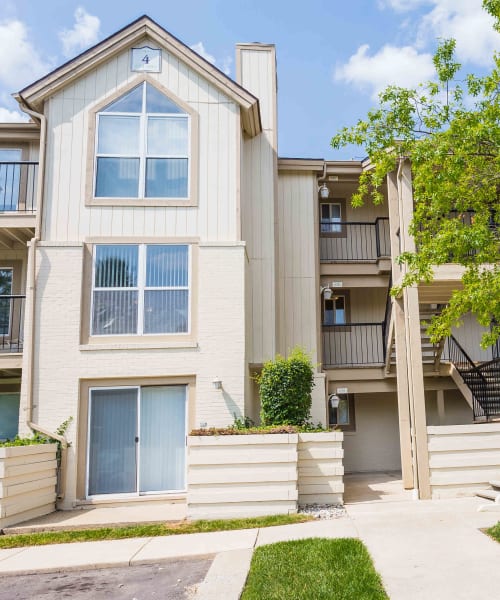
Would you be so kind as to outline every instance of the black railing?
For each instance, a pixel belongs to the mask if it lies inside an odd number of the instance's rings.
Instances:
[[[0,161],[0,213],[5,212],[24,212],[33,213],[36,209],[36,195],[38,171],[38,162],[21,161],[13,162]]]
[[[348,323],[323,328],[322,334],[323,368],[329,368],[343,366],[379,366],[385,364],[384,331],[384,323]]]
[[[487,362],[476,365],[454,337],[450,336],[446,342],[446,354],[448,358],[454,365],[465,383],[471,391],[473,402],[473,411],[474,419],[481,418],[488,420],[492,417],[500,415],[500,360],[497,358]]]
[[[356,222],[320,223],[320,262],[373,262],[382,257],[390,257],[389,219],[385,217],[379,217],[373,222]]]
[[[25,301],[25,295],[0,295],[0,353],[8,352],[17,353],[22,352],[23,348],[24,315]]]

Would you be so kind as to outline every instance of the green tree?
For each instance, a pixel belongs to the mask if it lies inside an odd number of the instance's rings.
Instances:
[[[410,232],[414,237],[419,252],[402,254],[398,259],[407,265],[407,272],[400,285],[393,289],[393,294],[398,295],[404,287],[433,280],[433,266],[448,263],[456,263],[464,266],[463,288],[454,292],[442,314],[434,319],[429,328],[432,340],[437,341],[450,334],[453,326],[459,325],[464,314],[472,311],[481,325],[492,328],[482,339],[482,347],[493,344],[500,336],[500,269],[499,265],[500,183],[500,55],[494,54],[492,71],[480,77],[469,73],[463,81],[456,81],[461,65],[455,61],[455,40],[449,39],[441,42],[434,57],[436,79],[413,90],[390,85],[379,96],[379,105],[354,126],[343,128],[333,138],[331,144],[336,149],[352,144],[365,147],[373,168],[362,173],[357,192],[353,197],[353,206],[359,206],[370,196],[376,204],[384,201],[379,188],[389,173],[397,169],[401,161],[409,159],[411,163],[415,207]],[[500,0],[483,0],[483,6],[495,19],[494,27],[500,34]]]

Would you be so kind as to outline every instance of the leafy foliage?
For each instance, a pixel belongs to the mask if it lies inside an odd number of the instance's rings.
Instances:
[[[278,355],[275,359],[265,363],[261,373],[256,379],[260,389],[261,407],[261,420],[264,425],[304,425],[308,420],[310,415],[311,401],[311,392],[314,385],[314,370],[309,356],[300,348],[296,347],[290,352],[288,359]]]
[[[483,76],[468,75],[463,82],[456,81],[461,65],[455,61],[455,40],[449,39],[441,42],[434,58],[437,79],[412,90],[391,85],[379,95],[379,106],[352,127],[342,129],[332,140],[332,146],[338,149],[350,143],[365,147],[373,168],[362,173],[358,190],[353,197],[353,205],[360,206],[370,196],[376,204],[384,201],[380,189],[388,173],[395,171],[404,160],[411,160],[414,197],[414,216],[410,228],[418,249],[415,253],[405,252],[398,258],[405,267],[404,277],[392,292],[398,295],[404,287],[432,280],[434,266],[449,263],[456,263],[463,266],[462,288],[456,291],[442,314],[434,319],[429,329],[433,342],[449,335],[453,326],[459,325],[464,314],[472,311],[481,325],[492,328],[482,339],[482,347],[493,344],[500,335],[500,269],[499,265],[500,183],[500,55],[494,54],[492,71]],[[483,6],[495,19],[495,30],[500,31],[500,0],[483,0]]]

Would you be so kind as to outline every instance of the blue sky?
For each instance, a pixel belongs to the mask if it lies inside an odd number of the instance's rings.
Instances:
[[[234,77],[234,45],[238,42],[264,42],[276,44],[278,65],[279,156],[331,158],[361,158],[360,150],[352,149],[334,153],[329,144],[331,136],[342,126],[352,124],[376,103],[376,93],[390,83],[412,86],[432,76],[432,55],[437,38],[456,37],[458,56],[467,71],[480,72],[487,68],[494,49],[500,50],[500,36],[492,31],[490,18],[481,10],[481,0],[312,0],[305,2],[274,0],[245,2],[221,0],[146,1],[141,3],[124,0],[118,2],[55,0],[36,2],[32,0],[1,0],[0,18],[0,121],[17,120],[16,104],[9,96],[68,59],[146,13],[189,46],[193,47],[223,70]]]

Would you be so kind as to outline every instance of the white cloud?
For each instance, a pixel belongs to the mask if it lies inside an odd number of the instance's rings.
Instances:
[[[63,53],[65,57],[70,57],[77,52],[95,44],[98,40],[100,25],[100,19],[96,16],[90,15],[83,7],[79,6],[74,13],[75,22],[72,29],[66,29],[59,32],[59,37],[62,43],[63,49]]]
[[[490,63],[494,50],[500,50],[500,37],[493,27],[493,18],[483,10],[481,0],[433,0],[434,8],[424,16],[420,25],[417,42],[421,47],[436,38],[456,38],[456,50],[459,61],[472,63],[484,66]]]
[[[398,47],[387,45],[373,55],[368,54],[369,46],[366,44],[359,47],[356,53],[343,65],[336,67],[334,79],[356,85],[362,88],[368,88],[374,98],[388,85],[392,84],[404,87],[414,87],[419,83],[432,77],[434,71],[431,54],[425,53],[420,53],[412,46]]]
[[[398,12],[405,12],[413,10],[419,7],[419,6],[432,3],[432,0],[379,0],[378,4],[380,8],[390,8]]]
[[[2,59],[0,63],[0,84],[10,90],[15,91],[34,81],[51,69],[52,65],[44,61],[28,39],[28,31],[26,25],[21,21],[14,19],[0,22],[0,55]]]
[[[29,117],[24,113],[19,112],[15,110],[10,110],[4,107],[0,107],[0,123],[23,122],[29,121]]]
[[[231,57],[229,56],[226,57],[219,62],[216,58],[205,49],[204,45],[201,41],[189,46],[193,50],[203,58],[218,68],[227,75],[229,76],[231,72],[231,66],[233,61]]]

